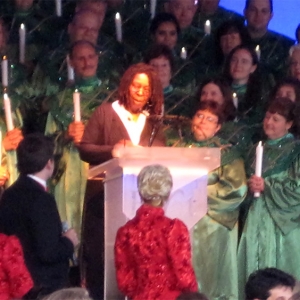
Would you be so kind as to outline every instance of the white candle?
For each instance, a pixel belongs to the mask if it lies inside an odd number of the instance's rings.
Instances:
[[[156,8],[157,0],[151,0],[150,4],[150,8],[151,18],[152,20],[155,16]]]
[[[74,81],[75,76],[74,73],[74,68],[71,66],[70,61],[69,55],[68,54],[66,59],[67,61],[67,67],[68,81]]]
[[[256,54],[258,58],[258,62],[260,60],[261,52],[260,47],[258,44],[255,49]]]
[[[256,176],[261,177],[262,173],[262,169],[263,153],[263,148],[261,140],[258,144],[258,146],[256,148],[256,157],[255,174]],[[254,197],[258,197],[260,196],[260,192],[255,192],[254,195]]]
[[[61,0],[55,0],[56,11],[56,15],[59,17],[63,16],[62,15],[62,11]]]
[[[210,35],[211,33],[211,25],[210,20],[208,20],[205,22],[204,31],[206,35]]]
[[[180,56],[183,60],[187,59],[187,52],[185,48],[186,47],[182,47]]]
[[[75,122],[79,122],[81,121],[81,117],[80,102],[80,94],[77,89],[76,89],[74,93],[73,94],[74,113],[74,120]]]
[[[14,129],[13,121],[12,118],[11,105],[10,100],[7,93],[4,93],[4,105],[5,115],[6,121],[7,131],[10,131]]]
[[[1,63],[2,79],[2,85],[3,87],[7,87],[8,85],[8,61],[6,56],[3,56],[2,62]]]
[[[26,35],[26,28],[24,24],[23,23],[20,25],[19,34],[19,62],[23,64],[25,63],[25,53]]]
[[[236,93],[233,93],[233,103],[236,109],[238,109],[238,98]]]
[[[116,13],[115,18],[116,34],[116,38],[118,42],[122,42],[122,21],[120,13]]]

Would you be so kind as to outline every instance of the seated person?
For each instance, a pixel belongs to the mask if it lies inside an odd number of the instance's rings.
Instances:
[[[178,219],[170,219],[164,216],[163,206],[168,199],[173,185],[172,177],[169,170],[165,167],[161,165],[151,165],[143,168],[138,176],[138,189],[143,205],[138,209],[135,217],[118,230],[115,245],[115,261],[118,286],[122,293],[133,300],[162,300],[166,299],[171,300],[175,300],[177,296],[183,292],[197,291],[197,285],[195,276],[191,262],[191,249],[188,230],[184,223]]]
[[[289,300],[293,293],[293,289],[295,285],[295,278],[291,275],[280,270],[275,268],[264,268],[266,269],[261,269],[254,272],[250,275],[247,282],[245,286],[245,292],[246,300],[257,300],[261,299],[272,300],[274,299]]]

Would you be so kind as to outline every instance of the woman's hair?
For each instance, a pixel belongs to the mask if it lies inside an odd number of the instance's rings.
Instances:
[[[245,45],[250,43],[251,38],[250,37],[246,28],[243,23],[237,20],[230,20],[225,22],[220,26],[219,26],[216,32],[216,36],[215,40],[216,46],[216,56],[219,64],[221,64],[224,58],[224,55],[221,48],[221,37],[228,34],[234,33],[238,33],[240,37],[241,41],[241,44]]]
[[[294,122],[295,118],[295,110],[296,106],[294,102],[288,98],[275,98],[270,104],[267,110],[269,112],[273,114],[277,113],[285,118],[287,122]]]
[[[136,74],[145,74],[148,76],[150,88],[150,97],[144,109],[147,109],[150,115],[160,115],[162,110],[163,102],[163,91],[161,83],[157,75],[152,66],[144,63],[139,63],[131,66],[127,69],[121,79],[118,92],[119,94],[119,103],[124,105],[126,109],[128,109],[130,101],[129,88]]]
[[[157,165],[150,165],[143,168],[140,172],[137,179],[138,189],[140,196],[144,202],[150,204],[154,206],[158,206],[163,204],[169,197],[173,184],[172,176],[168,168],[164,166],[156,164]]]
[[[147,64],[149,64],[152,59],[157,59],[155,58],[163,57],[167,59],[169,61],[172,72],[174,68],[174,60],[172,52],[166,45],[152,45],[147,51],[144,56],[144,62]]]
[[[233,94],[231,88],[228,83],[225,79],[220,77],[215,77],[217,78],[209,78],[203,81],[199,88],[197,95],[197,99],[201,100],[201,94],[204,87],[208,84],[214,84],[219,87],[220,90],[224,98],[224,102],[222,106],[226,120],[227,121],[231,121],[235,119],[236,115],[236,109],[233,103]]]
[[[295,101],[296,103],[300,103],[300,85],[299,81],[293,78],[286,78],[277,83],[275,87],[272,90],[270,95],[270,99],[274,99],[279,89],[284,86],[291,86],[294,90],[296,95],[296,99]]]
[[[83,288],[73,287],[75,288],[67,288],[56,291],[49,295],[43,298],[42,300],[91,300],[91,299],[87,290]]]
[[[211,100],[206,100],[208,101],[201,101],[198,105],[197,107],[194,115],[199,111],[208,111],[212,114],[218,117],[218,124],[222,125],[224,123],[225,119],[224,111],[222,106],[216,102]]]
[[[178,36],[180,32],[180,27],[178,22],[176,18],[173,14],[162,12],[164,13],[158,13],[151,22],[149,30],[151,35],[155,35],[156,32],[159,27],[162,23],[173,23],[176,28],[177,34]]]

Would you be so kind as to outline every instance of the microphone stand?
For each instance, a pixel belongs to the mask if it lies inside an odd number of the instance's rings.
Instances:
[[[151,133],[148,144],[148,147],[151,147],[158,132],[163,122],[163,117],[160,115],[155,115],[153,116],[149,116],[150,118],[149,120],[153,125]]]

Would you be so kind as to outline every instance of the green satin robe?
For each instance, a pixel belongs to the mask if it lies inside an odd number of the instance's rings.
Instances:
[[[90,80],[82,81],[73,88],[68,88],[61,92],[53,101],[48,117],[46,127],[45,134],[54,136],[56,140],[56,154],[59,159],[56,160],[56,168],[53,177],[51,190],[54,194],[60,215],[62,221],[68,221],[69,225],[74,228],[79,235],[81,231],[81,227],[84,197],[88,172],[88,164],[80,160],[79,152],[72,142],[66,138],[66,132],[69,125],[73,120],[73,93],[75,88],[78,88],[81,93],[81,116],[84,123],[88,120],[95,108],[100,105],[108,94],[108,90],[106,85],[95,78],[91,78]]]
[[[208,195],[208,213],[193,227],[193,264],[197,279],[200,291],[207,295],[210,300],[218,299],[227,300],[236,300],[238,293],[237,285],[238,281],[237,255],[238,235],[238,226],[239,208],[247,193],[246,178],[244,164],[237,151],[231,149],[227,142],[217,137],[215,137],[208,141],[199,143],[195,142],[187,143],[187,146],[191,145],[197,147],[224,147],[221,152],[221,166],[209,173],[207,193]]]
[[[244,299],[243,294],[246,281],[249,275],[256,270],[267,267],[276,267],[293,275],[299,279],[300,277],[300,270],[299,266],[300,262],[299,240],[300,232],[300,161],[299,157],[300,151],[300,143],[294,139],[292,135],[288,134],[282,138],[275,140],[267,140],[264,146],[263,167],[263,175],[265,186],[265,190],[258,198],[254,198],[249,192],[244,209],[244,227],[242,231],[238,252],[239,268],[239,285],[240,295],[239,299]],[[254,174],[255,162],[255,145],[251,150],[247,160],[249,164],[247,168],[247,176]]]

